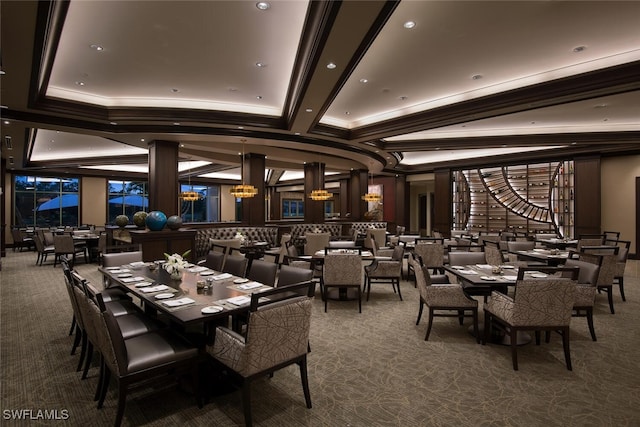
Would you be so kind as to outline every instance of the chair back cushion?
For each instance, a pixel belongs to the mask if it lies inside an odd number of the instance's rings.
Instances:
[[[102,259],[103,265],[104,267],[119,266],[126,264],[134,262],[139,262],[143,261],[143,256],[142,251],[132,251],[134,252],[129,252],[113,253],[103,254]]]
[[[287,265],[282,265],[278,276],[277,287],[290,285],[310,281],[313,277],[313,270],[309,269],[300,268]]]
[[[355,285],[360,286],[362,282],[362,267],[361,256],[357,254],[329,253],[325,255],[323,276],[325,285]]]
[[[277,271],[278,269],[278,264],[270,262],[257,259],[252,261],[251,266],[247,274],[247,278],[251,280],[259,282],[265,285],[271,286],[275,285]]]
[[[225,258],[225,253],[220,252],[210,251],[207,255],[203,265],[213,270],[218,271],[222,271],[223,266]]]
[[[478,252],[454,251],[449,253],[449,265],[459,265],[486,264],[485,252]]]
[[[232,275],[244,278],[246,276],[246,272],[248,261],[246,257],[238,255],[228,255],[226,259],[222,270],[223,272],[232,274]]]
[[[565,263],[565,267],[579,267],[579,270],[577,282],[580,284],[585,284],[596,285],[599,273],[599,265],[592,263],[584,261],[573,259],[568,259]]]
[[[417,243],[414,249],[414,253],[422,258],[422,261],[424,265],[430,268],[435,268],[444,266],[444,245],[440,243]]]
[[[513,305],[513,310],[511,322],[513,326],[565,326],[569,324],[571,318],[574,301],[576,282],[568,279],[549,276],[544,279],[525,279],[517,281]]]
[[[306,233],[306,242],[304,246],[304,251],[305,255],[314,255],[318,251],[324,250],[325,247],[329,246],[330,236],[331,238],[331,233],[327,232],[321,233]]]

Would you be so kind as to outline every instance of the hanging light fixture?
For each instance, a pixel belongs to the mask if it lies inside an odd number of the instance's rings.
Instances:
[[[191,163],[189,160],[188,164],[188,168],[189,172],[188,177],[188,185],[189,189],[188,191],[184,191],[179,194],[179,198],[180,198],[184,201],[191,202],[196,201],[201,199],[200,195],[198,192],[192,191],[191,182],[191,175],[190,168]]]
[[[377,193],[368,192],[361,197],[363,201],[376,203],[381,201],[382,200],[382,196],[381,195]],[[370,186],[373,187],[373,175],[372,173],[370,174],[371,178],[371,182]]]
[[[324,201],[329,200],[333,198],[333,194],[327,191],[327,190],[323,188],[321,189],[317,189],[313,190],[309,193],[308,197],[315,201]],[[318,168],[319,170],[318,177],[320,180],[321,172],[321,165],[319,161],[318,163]]]
[[[252,185],[244,185],[244,176],[243,172],[244,168],[244,144],[245,140],[242,138],[242,146],[241,169],[241,184],[233,186],[230,190],[231,195],[237,198],[249,198],[253,197],[258,194],[258,190]]]

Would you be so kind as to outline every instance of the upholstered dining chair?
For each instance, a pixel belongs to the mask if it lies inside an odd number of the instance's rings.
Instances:
[[[136,383],[153,379],[162,380],[166,378],[176,378],[176,373],[183,372],[188,372],[194,385],[194,389],[198,406],[202,406],[199,383],[199,350],[180,336],[167,329],[156,330],[131,337],[125,339],[115,316],[107,309],[101,309],[93,304],[91,307],[98,337],[99,345],[102,355],[98,409],[102,408],[106,397],[111,376],[116,378],[118,385],[118,399],[116,416],[114,426],[120,426],[124,414],[128,389]]]
[[[365,236],[365,247],[374,250],[372,239],[375,241],[377,250],[384,249],[390,249],[386,247],[387,232],[385,228],[367,228]]]
[[[603,245],[595,246],[582,246],[578,255],[579,260],[593,263],[599,265],[599,270],[597,282],[597,288],[598,292],[603,291],[607,294],[608,302],[611,314],[615,314],[613,299],[613,286],[618,260],[619,246]],[[573,252],[570,256],[576,256]]]
[[[104,253],[101,258],[103,268],[104,267],[115,267],[136,262],[143,262],[143,254],[140,250],[138,251],[121,252],[111,253]],[[103,283],[106,289],[111,286],[111,281],[109,275],[103,275]]]
[[[330,252],[324,255],[323,276],[322,287],[323,291],[324,307],[324,311],[327,312],[327,306],[329,290],[334,288],[345,289],[347,293],[349,289],[357,288],[358,307],[361,314],[361,290],[363,274],[361,255],[354,253],[348,253]]]
[[[200,264],[212,270],[220,272],[223,268],[225,259],[226,251],[226,247],[222,247],[224,251],[216,251],[212,250],[208,252],[205,259],[198,264]]]
[[[276,277],[278,269],[278,264],[276,263],[255,259],[251,264],[245,277],[250,280],[256,281],[268,286],[274,286],[276,281]]]
[[[322,250],[329,245],[331,234],[330,232],[314,233],[308,232],[305,234],[306,240],[304,247],[304,254],[308,256],[313,256],[317,252]]]
[[[397,287],[397,293],[402,302],[402,296],[400,288],[400,284],[402,277],[402,266],[404,254],[404,248],[401,246],[396,246],[393,250],[392,256],[390,260],[382,259],[374,259],[371,264],[364,267],[365,275],[365,280],[364,289],[367,293],[367,301],[369,300],[372,283],[390,283],[395,294]]]
[[[246,257],[239,255],[228,255],[224,263],[222,270],[224,273],[228,273],[238,277],[242,278],[246,277],[246,273],[248,264],[248,260]]]
[[[626,268],[626,264],[629,253],[631,241],[616,240],[615,243],[619,248],[616,262],[614,278],[614,284],[617,284],[619,288],[622,300],[622,301],[626,301],[624,290],[624,273]],[[608,241],[604,243],[608,244],[612,242]]]
[[[414,252],[416,256],[422,259],[423,265],[430,269],[434,273],[444,273],[444,259],[445,251],[444,244],[440,241],[430,241],[422,243],[422,241],[416,239],[416,244],[414,248]]]
[[[599,273],[599,265],[585,261],[581,261],[574,259],[567,259],[564,265],[566,267],[579,267],[573,311],[573,317],[586,317],[590,334],[593,341],[597,341],[593,320],[593,309],[596,297],[597,281]]]
[[[530,241],[511,241],[507,242],[507,247],[509,252],[508,257],[509,262],[513,265],[521,266],[525,267],[531,264],[525,260],[521,260],[518,254],[512,252],[521,251],[530,251],[534,249],[536,244],[534,240]]]
[[[429,268],[420,265],[418,261],[414,257],[410,257],[409,261],[412,265],[415,272],[416,281],[420,296],[419,305],[419,310],[416,325],[420,322],[424,306],[427,305],[429,313],[429,317],[428,324],[425,336],[425,342],[429,338],[433,323],[434,317],[458,317],[462,325],[464,317],[471,317],[473,321],[474,334],[478,343],[480,342],[480,337],[478,331],[478,302],[466,294],[461,286],[457,284],[441,283],[438,284],[432,283]]]
[[[313,279],[314,272],[309,269],[295,267],[288,265],[282,265],[278,274],[277,281],[277,287],[287,286],[300,283],[307,282]]]
[[[213,346],[207,346],[206,350],[217,361],[235,373],[242,383],[242,399],[246,426],[252,426],[251,399],[250,385],[253,380],[295,363],[299,366],[302,385],[307,408],[312,407],[307,375],[307,358],[312,307],[313,281],[301,284],[279,287],[259,293],[252,294],[248,321],[245,336],[241,335],[225,327],[217,327]],[[305,293],[300,295],[296,290]]]
[[[484,333],[483,346],[489,340],[493,327],[503,330],[510,337],[513,370],[518,370],[517,347],[517,332],[522,331],[535,331],[537,344],[540,340],[540,331],[557,331],[562,337],[565,360],[567,369],[572,370],[570,354],[570,324],[574,303],[578,273],[578,269],[559,267],[521,267],[518,272],[518,278],[513,297],[494,291],[488,301],[484,306]],[[546,273],[550,275],[543,278],[534,278],[529,272]],[[550,274],[564,274],[571,271],[571,278],[558,277]]]
[[[491,265],[501,265],[505,262],[502,251],[500,250],[498,242],[489,240],[484,240],[484,250],[485,254],[486,262]]]
[[[45,245],[41,235],[35,233],[34,237],[34,242],[36,247],[37,255],[36,265],[40,265],[40,267],[50,254],[55,254],[55,247],[52,245]]]
[[[70,234],[62,234],[60,235],[54,235],[54,251],[55,255],[54,262],[54,267],[56,266],[60,256],[65,255],[72,255],[71,265],[75,264],[77,254],[82,254],[82,255],[86,264],[87,260],[86,246],[75,246],[73,238]]]

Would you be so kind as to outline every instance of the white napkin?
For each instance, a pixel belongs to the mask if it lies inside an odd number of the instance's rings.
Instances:
[[[121,279],[122,282],[125,283],[137,282],[145,280],[145,278],[140,276],[135,276],[137,277],[133,277]]]
[[[501,277],[505,278],[504,279],[509,281],[513,281],[517,280],[517,276],[507,275]]]
[[[140,267],[145,265],[146,263],[142,261],[138,261],[134,262],[131,262],[129,265],[132,267]]]
[[[109,270],[109,273],[114,274],[128,273],[132,270],[125,268],[121,268],[117,269],[113,269]]]
[[[238,286],[238,289],[247,290],[257,288],[263,286],[263,284],[258,282],[253,281]]]
[[[186,297],[174,300],[166,300],[161,303],[170,307],[175,307],[193,303],[196,301],[192,299],[187,297]]]
[[[213,280],[222,280],[227,279],[232,277],[232,275],[228,273],[222,273],[222,274],[214,276],[213,275]]]
[[[469,275],[477,275],[478,273],[476,271],[472,270],[460,270],[458,271],[462,274]]]
[[[247,296],[237,296],[239,297],[235,297],[227,299],[228,302],[234,305],[240,306],[241,305],[249,303],[251,301],[251,297]]]
[[[488,269],[492,268],[492,265],[486,264],[476,264],[476,267],[484,269]]]
[[[163,291],[171,289],[166,285],[162,284],[159,285],[150,287],[148,287],[141,289],[142,292],[147,293],[151,293]]]
[[[198,273],[206,270],[209,268],[202,266],[196,266],[198,267],[194,267],[187,270],[192,273]]]

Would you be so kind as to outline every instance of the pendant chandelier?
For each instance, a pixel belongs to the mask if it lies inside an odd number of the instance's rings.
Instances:
[[[324,201],[329,200],[333,198],[333,194],[329,192],[325,189],[316,189],[311,191],[311,193],[309,193],[308,197],[315,201]],[[319,161],[318,163],[318,167],[319,171],[318,175],[318,179],[320,182],[321,170],[321,165]]]
[[[179,194],[179,198],[183,200],[184,201],[191,202],[200,200],[201,196],[198,192],[192,191],[191,182],[191,173],[190,171],[191,167],[191,163],[189,160],[188,167],[189,172],[188,179],[188,183],[189,191],[184,191]]]
[[[244,144],[245,140],[243,138],[242,142],[241,167],[241,184],[233,186],[230,190],[230,194],[236,198],[250,198],[256,196],[258,193],[258,189],[253,186],[244,183],[244,172],[243,174],[244,166]]]
[[[368,192],[361,197],[363,201],[375,203],[379,202],[383,199],[381,195],[377,193]],[[371,172],[371,183],[371,187],[373,187],[373,176]]]

